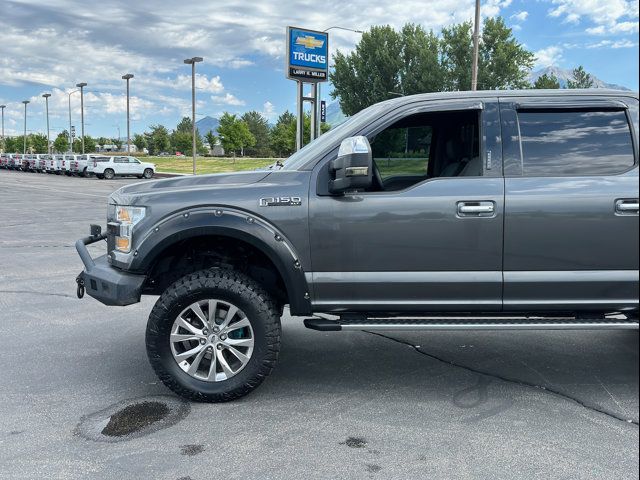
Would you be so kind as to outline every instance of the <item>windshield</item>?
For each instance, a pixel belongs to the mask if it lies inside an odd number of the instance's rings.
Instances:
[[[284,163],[282,169],[285,170],[297,170],[332,144],[349,136],[360,130],[364,126],[377,117],[382,111],[387,109],[387,102],[382,102],[371,106],[350,117],[343,123],[333,128],[315,140],[306,145],[300,150],[291,155]]]

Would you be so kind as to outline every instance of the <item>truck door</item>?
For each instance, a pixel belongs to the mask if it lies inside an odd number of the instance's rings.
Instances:
[[[328,159],[316,165],[312,176],[310,196],[310,235],[314,309],[327,311],[412,312],[500,310],[502,298],[502,240],[504,183],[501,170],[501,143],[497,100],[470,99],[414,103],[394,111],[363,130],[360,134],[367,136],[372,146],[377,182],[371,190],[335,196],[328,194]]]
[[[506,98],[500,100],[504,143],[505,201],[504,258],[504,310],[514,311],[531,309],[553,311],[619,311],[638,306],[638,198],[637,125],[633,128],[629,106],[637,108],[637,100],[629,97],[616,98],[581,96],[562,97]]]

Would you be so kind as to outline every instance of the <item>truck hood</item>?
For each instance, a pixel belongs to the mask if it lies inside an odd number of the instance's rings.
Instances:
[[[136,205],[141,198],[148,198],[166,194],[178,194],[182,192],[202,190],[210,190],[214,188],[225,189],[248,185],[259,182],[269,175],[271,171],[251,171],[245,172],[191,176],[182,176],[152,181],[141,182],[125,186],[114,192],[110,198],[109,203]]]

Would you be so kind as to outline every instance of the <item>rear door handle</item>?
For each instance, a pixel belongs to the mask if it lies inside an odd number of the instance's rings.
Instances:
[[[457,203],[457,212],[459,217],[492,217],[495,213],[495,204],[491,201],[466,201]]]
[[[639,211],[639,202],[638,197],[634,199],[617,199],[615,203],[615,210],[616,214],[623,215],[637,215]]]

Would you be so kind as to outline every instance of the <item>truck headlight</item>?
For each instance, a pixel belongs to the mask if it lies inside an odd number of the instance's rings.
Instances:
[[[116,250],[126,253],[130,252],[132,241],[132,233],[133,227],[143,219],[145,215],[145,207],[121,206],[117,205],[116,208],[116,219],[119,224],[119,231],[115,238],[115,246]]]

